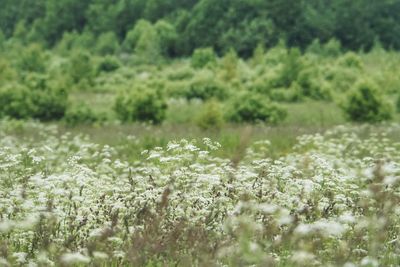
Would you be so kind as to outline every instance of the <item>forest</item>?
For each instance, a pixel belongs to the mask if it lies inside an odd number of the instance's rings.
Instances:
[[[400,0],[217,0],[0,0],[0,266],[143,266],[147,267],[176,266],[280,266],[314,266],[371,267],[400,265],[400,66]]]

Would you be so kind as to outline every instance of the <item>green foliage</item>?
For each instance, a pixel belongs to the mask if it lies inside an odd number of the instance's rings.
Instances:
[[[50,80],[47,76],[40,74],[32,74],[25,77],[24,84],[10,84],[0,89],[0,115],[18,119],[23,119],[32,118],[44,121],[57,120],[63,118],[67,104],[67,96],[65,88],[57,81]]]
[[[338,65],[342,67],[353,68],[357,69],[361,69],[363,66],[363,64],[359,56],[356,54],[352,52],[349,52],[339,58],[338,61]]]
[[[31,75],[27,76],[24,82],[30,90],[30,97],[31,101],[34,106],[34,111],[31,117],[37,119],[44,121],[56,120],[61,119],[64,115],[67,105],[67,98],[68,98],[66,85],[59,80],[53,80],[46,75],[36,74]]]
[[[146,31],[141,34],[138,40],[134,50],[135,54],[139,57],[141,62],[150,64],[154,64],[160,61],[161,57],[161,49],[157,32],[153,26]]]
[[[316,66],[312,66],[305,68],[299,72],[297,79],[297,83],[301,89],[301,94],[312,99],[321,100],[329,100],[332,98],[332,94],[331,89],[321,77],[321,70]]]
[[[118,69],[121,65],[120,61],[115,57],[113,56],[107,56],[102,58],[101,57],[98,67],[98,71],[101,72],[112,72]]]
[[[199,73],[193,80],[189,82],[188,86],[184,93],[187,99],[192,99],[196,98],[204,100],[207,100],[212,98],[216,98],[221,100],[227,97],[228,91],[225,85],[220,81],[214,75],[210,73],[205,72],[203,73]]]
[[[128,91],[123,92],[117,97],[114,105],[114,109],[117,114],[118,118],[123,122],[130,122],[139,121],[148,122],[156,124],[161,123],[165,119],[167,106],[166,100],[159,90],[155,89],[145,86],[137,86]]]
[[[122,45],[123,50],[127,52],[134,52],[138,59],[140,63],[154,64],[160,61],[163,54],[169,53],[173,46],[174,38],[174,31],[173,27],[169,24],[165,22],[161,21],[154,26],[147,20],[139,20],[133,29],[127,33],[126,37]]]
[[[164,20],[159,20],[154,26],[158,36],[160,49],[163,56],[174,56],[176,53],[175,45],[177,41],[178,37],[178,35],[174,26]]]
[[[256,48],[254,49],[253,54],[251,60],[252,64],[256,66],[256,65],[260,65],[265,63],[265,48],[263,44],[258,44]]]
[[[95,49],[99,54],[103,55],[107,55],[114,54],[118,51],[119,47],[119,43],[117,37],[114,32],[107,32],[100,35],[97,40]]]
[[[90,32],[86,31],[80,34],[76,32],[66,32],[58,43],[56,47],[57,51],[58,51],[67,56],[69,56],[69,53],[74,50],[87,50],[91,49],[92,50],[96,45],[96,39],[94,35]]]
[[[102,114],[98,114],[93,111],[89,106],[84,103],[80,103],[77,105],[69,106],[66,111],[64,118],[64,121],[68,124],[66,125],[74,126],[82,124],[87,124],[91,125],[92,124],[104,122],[106,120],[106,116]]]
[[[323,45],[322,55],[327,56],[335,57],[340,55],[341,51],[341,44],[338,40],[334,39],[330,39],[327,43]]]
[[[4,45],[5,45],[6,38],[2,30],[0,28],[0,52],[4,49]]]
[[[237,54],[235,50],[231,49],[230,49],[228,53],[222,58],[221,62],[221,66],[224,73],[223,74],[224,79],[230,81],[228,80],[232,80],[237,77],[237,72],[239,61],[238,55]]]
[[[212,48],[208,47],[209,48],[200,48],[195,50],[192,56],[191,60],[191,64],[193,68],[203,68],[207,66],[207,65],[211,65],[215,63],[216,63],[216,56]]]
[[[29,72],[44,72],[46,69],[46,57],[45,53],[42,48],[39,44],[32,44],[22,50],[22,52],[17,60],[17,66],[19,70]]]
[[[396,104],[397,112],[400,113],[400,93],[397,98]]]
[[[293,48],[288,51],[284,61],[283,64],[284,64],[280,74],[280,76],[276,82],[276,86],[279,87],[284,87],[288,88],[297,78],[302,68],[302,66],[301,53],[299,49]]]
[[[27,27],[26,29],[25,21],[21,20],[16,25],[12,36],[14,41],[16,40],[17,41],[22,43],[26,43],[27,39],[28,31]]]
[[[220,130],[223,125],[224,121],[224,117],[222,109],[221,104],[215,100],[210,100],[205,103],[202,109],[202,110],[196,119],[196,123],[201,129],[206,130]]]
[[[271,100],[275,101],[284,102],[297,102],[301,101],[304,97],[301,86],[296,82],[295,82],[289,87],[291,88],[281,88],[271,89],[268,94]]]
[[[351,121],[362,122],[379,122],[392,119],[392,109],[391,104],[385,101],[382,94],[374,83],[369,81],[361,81],[356,85],[354,89],[350,91],[345,102],[343,103],[342,107],[345,112],[347,116]]]
[[[228,118],[230,121],[240,123],[245,122],[249,122],[253,123],[258,121],[274,124],[278,123],[284,120],[287,114],[286,110],[276,104],[272,102],[266,97],[262,95],[252,92],[243,92],[238,94],[229,102],[229,109],[227,113]]]
[[[307,52],[326,57],[336,57],[340,55],[341,53],[341,45],[339,41],[335,39],[331,39],[326,43],[322,45],[321,44],[319,39],[315,39],[307,48]]]
[[[160,21],[168,21],[168,35],[163,35],[157,30],[159,37],[175,35],[175,44],[173,49],[169,46],[161,46],[162,54],[172,56],[186,56],[192,53],[196,48],[212,46],[219,55],[233,47],[241,57],[249,58],[256,46],[261,43],[267,47],[272,47],[282,38],[287,45],[304,49],[317,39],[323,44],[322,50],[328,55],[334,55],[339,43],[347,50],[371,49],[378,38],[385,48],[400,49],[399,2],[391,0],[375,1],[367,5],[362,1],[335,0],[331,1],[319,1],[315,0],[305,1],[272,0],[264,1],[222,0],[218,2],[211,0],[167,0],[163,1],[127,0],[115,0],[111,1],[97,0],[80,1],[76,0],[62,0],[58,1],[42,0],[31,1],[25,0],[3,0],[1,4],[0,17],[0,27],[8,38],[14,34],[14,40],[25,43],[32,40],[52,46],[58,43],[66,32],[90,32],[95,36],[112,31],[119,40],[126,38],[133,26],[144,20],[151,24]],[[129,50],[134,51],[134,47],[128,43]],[[171,30],[176,28],[176,36]],[[337,41],[329,41],[333,36]],[[164,40],[159,41],[164,44]]]
[[[0,88],[0,117],[7,117],[19,119],[25,119],[30,118],[34,110],[34,106],[31,99],[31,93],[30,89],[23,85],[15,83],[10,83],[5,86]]]
[[[2,84],[16,79],[17,75],[16,71],[12,67],[9,61],[5,58],[0,58],[0,85],[2,85]]]
[[[135,25],[135,27],[128,32],[122,45],[122,48],[127,52],[133,52],[141,36],[146,32],[151,31],[152,26],[151,23],[146,20],[139,20]]]
[[[80,50],[75,50],[72,54],[70,58],[69,67],[69,74],[74,84],[85,83],[91,84],[93,80],[95,72],[94,71],[94,64],[92,60],[92,56],[87,52]]]
[[[271,47],[276,43],[278,38],[275,26],[271,20],[259,17],[254,18],[248,18],[239,22],[235,26],[231,26],[227,31],[222,33],[220,37],[219,45],[225,52],[229,49],[233,49],[239,53],[242,56],[246,58],[252,55],[253,50],[257,45],[261,44],[265,46]],[[240,12],[238,9],[236,12]]]

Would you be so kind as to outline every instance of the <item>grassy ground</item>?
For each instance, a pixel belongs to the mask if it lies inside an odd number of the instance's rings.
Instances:
[[[199,144],[204,137],[208,137],[219,142],[224,148],[216,152],[217,156],[239,160],[243,155],[248,145],[257,140],[271,140],[270,156],[278,157],[286,154],[296,142],[297,137],[306,134],[322,133],[334,126],[347,123],[343,114],[338,106],[333,103],[311,101],[299,103],[284,104],[288,111],[288,116],[284,122],[276,126],[262,124],[248,125],[225,124],[220,130],[201,130],[193,121],[202,107],[201,101],[193,101],[189,102],[177,100],[171,100],[167,114],[166,122],[161,125],[155,126],[143,124],[126,124],[110,123],[105,125],[68,127],[60,123],[61,132],[71,132],[75,134],[81,133],[89,135],[95,143],[106,144],[120,147],[122,156],[131,160],[139,159],[142,150],[152,148],[156,146],[165,146],[169,141],[183,139],[196,140]],[[83,99],[90,105],[98,111],[108,111],[112,109],[113,95],[108,96],[86,93],[73,96],[74,100]],[[400,122],[400,118],[397,114],[394,121]]]

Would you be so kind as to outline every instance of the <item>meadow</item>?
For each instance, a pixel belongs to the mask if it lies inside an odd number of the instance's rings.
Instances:
[[[4,9],[0,9],[0,266],[140,266],[153,267],[176,266],[277,266],[281,267],[308,266],[376,267],[400,265],[400,65],[397,1],[384,0],[367,5],[362,1],[291,1],[279,0],[257,1],[225,1],[61,0],[38,0],[33,4],[25,0],[4,1]]]
[[[399,125],[395,123],[378,126],[336,126],[322,134],[307,134],[298,136],[292,148],[283,155],[271,158],[272,143],[268,140],[259,140],[248,145],[238,162],[214,155],[225,147],[207,137],[200,141],[177,140],[168,142],[165,146],[144,150],[136,161],[126,157],[126,147],[137,147],[141,140],[134,136],[126,136],[124,145],[112,146],[93,142],[87,135],[67,133],[55,126],[32,122],[3,121],[0,128],[1,221],[0,228],[1,264],[7,266],[200,266],[397,266],[399,262],[399,190],[400,158]]]

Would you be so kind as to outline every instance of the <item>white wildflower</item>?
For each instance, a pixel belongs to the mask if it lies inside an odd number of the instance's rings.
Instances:
[[[90,262],[90,258],[81,254],[81,253],[76,252],[74,253],[66,253],[61,256],[61,261],[65,264],[71,265],[74,264],[81,264],[88,263]]]
[[[27,254],[26,252],[15,252],[14,254],[13,252],[13,257],[16,258],[16,262],[19,262],[17,263],[22,264],[26,262],[26,258]]]

